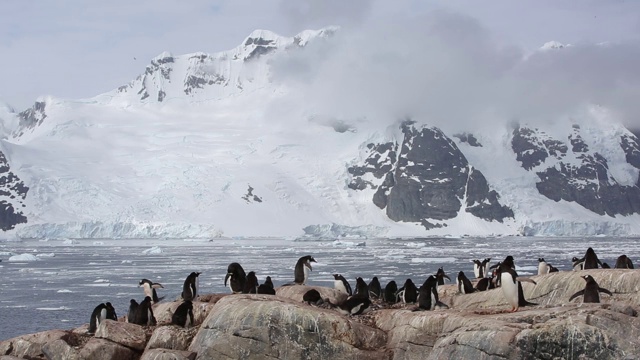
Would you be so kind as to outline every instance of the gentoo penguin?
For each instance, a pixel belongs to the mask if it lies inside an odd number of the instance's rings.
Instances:
[[[457,278],[458,292],[461,294],[466,294],[473,293],[475,290],[472,285],[470,281],[466,276],[463,271],[460,271]]]
[[[573,257],[572,260],[572,267],[573,271],[576,271],[583,270],[584,264],[584,258],[582,259],[578,259],[577,257]]]
[[[370,299],[366,297],[353,296],[348,299],[342,304],[338,306],[338,311],[346,315],[358,315],[366,313],[371,310],[371,303]]]
[[[512,312],[517,311],[520,306],[535,305],[535,304],[527,302],[524,298],[523,290],[521,285],[521,281],[525,281],[537,284],[533,280],[526,278],[519,278],[514,268],[503,262],[498,272],[503,293],[507,301],[512,307]],[[513,263],[513,259],[511,259],[511,263]]]
[[[232,292],[233,293],[242,293],[244,289],[246,281],[246,274],[244,270],[240,264],[235,262],[228,265],[227,272],[224,282],[224,286],[227,287],[227,281],[230,277],[229,286]]]
[[[294,273],[294,284],[304,285],[308,278],[308,272],[312,270],[311,262],[317,262],[312,256],[309,255],[299,258],[295,266]]]
[[[107,311],[106,316],[106,318],[111,320],[118,321],[118,320],[116,312],[114,308],[110,302],[105,303]]]
[[[185,300],[178,306],[172,316],[171,323],[179,326],[185,328],[190,328],[194,323],[193,309],[193,305],[191,301]]]
[[[90,319],[89,326],[88,334],[93,334],[96,332],[97,328],[101,322],[107,318],[107,307],[104,303],[100,303],[102,304],[97,305],[92,312]]]
[[[599,292],[602,292],[612,296],[612,294],[609,290],[600,287],[595,280],[591,275],[586,275],[581,277],[585,279],[586,284],[584,289],[577,292],[570,297],[569,301],[570,301],[579,296],[584,295],[583,299],[583,303],[600,303],[600,297]]]
[[[253,294],[257,293],[258,281],[257,276],[256,278],[255,272],[251,271],[247,274],[246,278],[245,287],[244,285],[243,293]]]
[[[152,298],[153,303],[157,303],[165,297],[159,298],[156,291],[157,288],[165,288],[159,283],[154,283],[147,279],[141,279],[138,286],[143,287],[144,295]]]
[[[258,285],[257,293],[260,294],[265,294],[274,295],[276,294],[273,283],[270,276],[267,276],[265,282],[259,286]]]
[[[397,302],[397,291],[398,291],[396,282],[392,280],[385,286],[384,295],[384,300],[385,302],[393,304]]]
[[[438,296],[437,287],[438,286],[436,276],[430,275],[420,288],[419,291],[418,302],[419,306],[413,311],[428,310],[433,310],[439,307],[448,308],[448,306],[440,301]]]
[[[369,291],[368,286],[364,280],[360,277],[356,277],[356,288],[355,292],[352,296],[358,297],[362,297],[369,298]]]
[[[132,323],[136,323],[136,321],[137,309],[139,305],[137,301],[135,299],[131,299],[127,317],[127,322]]]
[[[306,292],[303,296],[303,301],[310,305],[320,305],[325,302],[324,301],[319,292],[315,289],[311,289]]]
[[[605,269],[609,269],[611,268],[608,263],[604,262],[602,262],[601,265],[602,268]]]
[[[474,263],[474,274],[476,278],[483,278],[486,276],[488,265],[491,259],[487,258],[482,261],[476,259],[471,261]]]
[[[405,281],[405,282],[403,287],[399,289],[397,293],[401,300],[405,303],[415,303],[417,300],[417,288],[410,278]]]
[[[154,316],[151,304],[151,299],[148,295],[139,305],[136,311],[136,315],[134,316],[135,324],[142,325],[156,325],[156,320]]]
[[[449,279],[447,280],[451,281],[450,277],[446,275],[442,267],[439,267],[437,271],[435,276],[437,281],[437,284],[440,285],[444,285],[444,278]]]
[[[590,247],[589,247],[585,253],[583,270],[592,269],[597,269],[599,264],[601,267],[602,265],[601,261],[598,258],[594,250]]]
[[[552,265],[548,264],[549,268],[549,273],[558,272],[559,272],[559,269],[555,267]]]
[[[495,288],[495,281],[494,283],[495,277],[496,276],[492,275],[489,277],[487,277],[479,280],[476,285],[475,289],[478,291],[486,291]]]
[[[622,256],[619,256],[614,267],[616,269],[634,269],[634,267],[631,259],[625,255],[620,255]]]
[[[198,294],[198,276],[202,273],[198,272],[191,272],[185,280],[183,286],[183,290],[181,295],[183,300],[188,300],[192,301],[195,300]]]
[[[333,274],[334,280],[334,288],[339,291],[346,294],[346,295],[350,296],[354,293],[352,293],[352,289],[348,281],[340,274]]]
[[[374,276],[368,285],[370,297],[376,299],[380,298],[381,294],[381,286],[379,281],[377,277],[375,276]]]
[[[539,262],[538,267],[538,271],[537,275],[541,275],[548,274],[550,271],[550,267],[544,259],[545,258],[539,258],[538,260]]]

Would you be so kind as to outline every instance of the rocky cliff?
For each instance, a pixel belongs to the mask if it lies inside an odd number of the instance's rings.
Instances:
[[[451,309],[414,312],[415,305],[393,305],[377,304],[375,310],[365,315],[347,317],[330,308],[314,307],[301,302],[300,297],[311,287],[297,286],[279,288],[276,296],[262,295],[204,295],[194,304],[195,328],[185,329],[167,324],[177,303],[161,303],[154,306],[159,325],[152,328],[107,320],[100,325],[94,338],[85,334],[87,326],[68,331],[56,330],[17,337],[0,343],[0,359],[305,359],[569,359],[636,359],[640,353],[640,320],[637,315],[640,308],[640,272],[636,270],[600,270],[562,272],[532,277],[538,284],[523,283],[526,299],[540,304],[511,313],[499,289],[459,296],[454,284],[439,287],[440,299],[449,305]],[[591,274],[601,286],[611,291],[613,296],[604,295],[600,304],[582,304],[582,300],[568,301],[571,295],[585,286],[580,275]],[[332,289],[318,288],[325,297],[336,300],[341,297]]]

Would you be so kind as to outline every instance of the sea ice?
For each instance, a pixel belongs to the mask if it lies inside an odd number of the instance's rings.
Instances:
[[[16,255],[12,256],[7,260],[10,262],[24,262],[37,261],[40,259],[39,258],[31,254],[23,253],[25,254]]]
[[[142,254],[147,254],[145,255],[154,254],[159,254],[163,253],[163,251],[159,246],[155,246],[149,249],[147,249],[143,251],[142,250]]]

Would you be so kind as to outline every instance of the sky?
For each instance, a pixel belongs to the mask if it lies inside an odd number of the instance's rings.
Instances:
[[[503,104],[514,97],[518,98],[504,116],[542,105],[550,111],[581,99],[617,103],[629,116],[639,109],[631,104],[637,99],[640,28],[640,1],[624,0],[497,0],[489,1],[467,0],[263,0],[171,1],[167,0],[105,1],[79,0],[2,0],[0,4],[0,99],[20,111],[30,107],[39,96],[49,95],[71,99],[89,98],[126,84],[143,72],[150,59],[166,50],[176,55],[200,51],[210,53],[231,49],[240,44],[254,29],[266,29],[289,37],[307,29],[316,29],[330,25],[340,26],[344,35],[331,51],[340,51],[340,55],[324,56],[314,64],[315,75],[306,91],[331,104],[343,97],[351,100],[342,109],[347,114],[354,105],[367,105],[373,99],[396,103],[389,112],[396,116],[402,111],[425,112],[437,116],[453,111],[453,103],[463,101],[471,104],[456,116],[469,117],[478,103],[491,104],[499,95]],[[519,61],[550,40],[577,45],[571,52],[552,60],[540,54],[525,66]],[[390,93],[373,86],[363,96],[358,89],[375,73],[390,87],[407,89]],[[328,95],[326,90],[346,78],[343,91]],[[341,77],[318,77],[321,72],[330,70]],[[541,86],[540,77],[553,84],[555,91],[548,92],[548,82]],[[367,66],[346,66],[363,62],[361,55],[366,55]],[[427,106],[417,105],[426,97],[433,99]],[[436,84],[426,92],[420,82]],[[405,69],[394,73],[385,71],[395,66]],[[608,46],[606,53],[601,50],[603,42]],[[411,95],[422,91],[420,98]]]

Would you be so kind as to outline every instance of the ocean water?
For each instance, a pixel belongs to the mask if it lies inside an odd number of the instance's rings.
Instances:
[[[293,270],[298,257],[311,254],[316,260],[308,284],[333,287],[333,273],[342,273],[354,286],[356,277],[360,276],[367,281],[377,275],[383,287],[392,279],[401,285],[408,277],[420,284],[441,266],[453,280],[462,270],[469,278],[473,277],[473,259],[491,258],[493,264],[509,255],[514,256],[519,275],[536,274],[539,256],[560,270],[570,271],[572,256],[582,257],[588,247],[594,248],[599,258],[613,266],[617,257],[622,254],[630,256],[635,264],[640,264],[640,238],[538,238],[507,237],[503,238],[467,238],[381,239],[296,242],[291,240],[273,239],[191,241],[175,239],[139,240],[103,239],[0,242],[0,341],[19,335],[53,329],[71,329],[87,323],[94,307],[103,302],[112,302],[119,317],[127,313],[130,299],[143,300],[144,294],[138,283],[140,279],[146,278],[164,285],[157,293],[167,301],[179,298],[184,280],[191,271],[200,271],[200,293],[230,293],[223,285],[227,264],[238,261],[247,272],[255,271],[261,283],[270,275],[276,287],[293,281]],[[11,255],[32,254],[38,261],[8,261]]]

